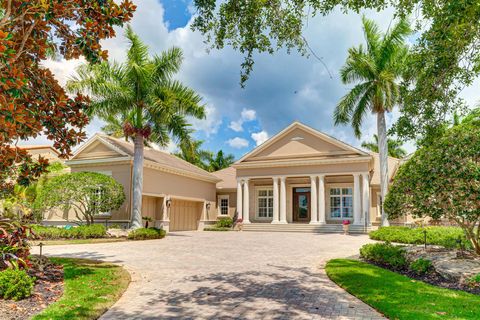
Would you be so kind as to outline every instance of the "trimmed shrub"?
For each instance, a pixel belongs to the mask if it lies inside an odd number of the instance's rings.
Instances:
[[[471,248],[471,243],[466,238],[463,230],[458,227],[449,227],[431,226],[423,228],[412,228],[400,226],[392,226],[388,227],[383,227],[369,233],[370,238],[376,240],[401,243],[410,244],[424,244],[424,235],[423,231],[427,230],[427,244],[443,246],[447,248],[454,248],[458,246],[457,241],[460,238],[462,242],[467,248]]]
[[[204,231],[231,231],[231,228],[229,227],[220,227],[215,226],[211,227],[206,227],[205,226]]]
[[[419,258],[411,263],[410,265],[410,269],[415,273],[418,275],[423,275],[427,273],[431,270],[433,266],[431,261],[427,259],[421,258]]]
[[[35,278],[28,275],[26,271],[18,269],[7,269],[0,272],[0,295],[3,299],[7,299],[20,300],[29,297],[32,293],[35,281]]]
[[[360,256],[364,259],[373,263],[390,267],[394,269],[402,269],[406,267],[407,263],[406,255],[403,247],[395,246],[389,243],[376,243],[374,244],[366,244],[360,248]]]
[[[128,235],[128,239],[133,240],[159,239],[164,238],[166,234],[166,231],[162,229],[154,228],[141,228],[131,231]]]
[[[84,225],[68,229],[51,226],[44,226],[36,225],[32,226],[32,229],[35,234],[36,235],[46,240],[65,239],[82,239],[99,238],[103,238],[107,236],[105,225],[97,224],[92,225]]]
[[[216,227],[219,228],[231,228],[233,225],[233,219],[230,217],[227,217],[223,218],[219,218],[219,219],[216,223]]]

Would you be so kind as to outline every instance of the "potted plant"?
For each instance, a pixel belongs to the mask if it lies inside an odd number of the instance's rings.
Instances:
[[[351,222],[349,221],[351,220],[343,220],[342,222],[344,234],[346,235],[349,234],[349,227]]]

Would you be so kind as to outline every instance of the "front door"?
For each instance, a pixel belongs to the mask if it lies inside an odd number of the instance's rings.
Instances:
[[[310,222],[310,188],[293,188],[293,222]]]

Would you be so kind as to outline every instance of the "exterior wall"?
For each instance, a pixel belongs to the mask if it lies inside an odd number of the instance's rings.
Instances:
[[[369,162],[358,162],[360,163],[331,164],[308,166],[277,167],[255,168],[237,168],[237,177],[250,177],[254,178],[256,176],[263,177],[268,176],[283,175],[287,176],[292,175],[303,175],[308,176],[314,174],[339,174],[343,173],[348,174],[355,172],[369,172]]]
[[[149,168],[144,168],[144,178],[143,193],[149,195],[169,195],[173,197],[179,197],[188,198],[192,200],[205,200],[212,203],[212,208],[216,207],[216,187],[215,183],[211,182],[202,181],[182,176],[172,174]]]
[[[86,148],[80,153],[76,156],[76,160],[87,159],[92,159],[107,158],[118,157],[122,155],[113,150],[102,143],[98,142],[96,142]]]
[[[142,217],[149,217],[154,221],[150,222],[149,221],[149,226],[153,226],[154,225],[156,220],[162,220],[163,218],[163,197],[159,197],[147,196],[144,195],[142,198]]]

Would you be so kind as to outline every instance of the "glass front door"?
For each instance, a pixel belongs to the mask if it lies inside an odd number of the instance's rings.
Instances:
[[[293,222],[310,222],[310,188],[294,188],[293,193],[293,205],[294,203],[293,212]]]

